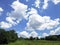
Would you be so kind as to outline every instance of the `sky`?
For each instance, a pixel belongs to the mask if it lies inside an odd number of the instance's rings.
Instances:
[[[16,34],[17,32],[19,37],[28,38],[31,36],[34,38],[37,37],[39,38],[51,35],[59,35],[60,33],[60,0],[7,0],[3,1],[5,0],[0,0],[0,28],[7,29],[5,30],[10,30],[14,29],[16,32]]]

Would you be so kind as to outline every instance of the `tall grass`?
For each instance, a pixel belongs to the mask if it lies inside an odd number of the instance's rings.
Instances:
[[[40,40],[18,40],[18,41],[11,43],[7,44],[10,45],[60,45],[60,41],[52,41]]]

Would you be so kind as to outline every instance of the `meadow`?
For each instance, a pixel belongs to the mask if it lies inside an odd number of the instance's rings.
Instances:
[[[17,41],[12,43],[12,42],[7,45],[60,45],[60,41],[53,41],[41,40],[19,40]]]

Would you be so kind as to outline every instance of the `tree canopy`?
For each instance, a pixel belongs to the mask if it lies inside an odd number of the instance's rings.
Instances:
[[[18,38],[17,33],[13,30],[6,31],[5,29],[0,29],[0,44],[3,44],[16,41]]]

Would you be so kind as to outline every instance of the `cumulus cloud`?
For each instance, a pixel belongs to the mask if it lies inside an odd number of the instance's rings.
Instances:
[[[1,22],[0,23],[0,27],[3,28],[10,28],[12,25],[9,23],[3,21]]]
[[[35,2],[35,6],[39,8],[40,8],[40,0],[36,0]]]
[[[47,9],[48,5],[48,1],[50,0],[44,0],[44,4],[42,8],[45,9]]]
[[[38,37],[38,33],[34,31],[33,30],[30,34],[30,36],[32,36],[34,38]]]
[[[15,18],[11,17],[6,17],[6,21],[12,24],[17,24],[12,20],[15,20]]]
[[[0,6],[0,12],[3,11],[3,10]]]
[[[42,9],[47,9],[49,5],[48,6],[49,2],[50,1],[52,1],[55,5],[59,3],[60,3],[60,0],[44,0],[42,3],[40,0],[35,0],[34,6],[38,8],[42,7]],[[41,6],[39,5],[44,4]]]
[[[28,17],[26,12],[27,10],[27,5],[22,4],[24,3],[19,2],[19,0],[15,1],[11,4],[11,7],[15,10],[10,11],[12,12],[7,12],[7,14],[6,21],[11,24],[14,25],[18,24],[22,19],[27,19],[27,17]]]
[[[35,6],[35,7],[39,8],[42,7],[42,9],[47,9],[49,0],[44,0],[42,3],[41,0],[36,0],[34,4]],[[42,6],[40,6],[41,4]],[[43,4],[44,5],[42,5],[42,4]]]
[[[26,13],[27,9],[27,5],[25,5],[22,3],[18,1],[14,1],[11,6],[14,10],[10,12],[12,13],[8,13],[8,16],[13,17],[17,19],[21,19],[20,20],[28,18],[27,17]]]
[[[35,31],[31,31],[30,33],[26,31],[19,32],[19,37],[26,38],[30,38],[31,37],[35,38],[38,37],[39,39],[43,37],[45,37],[51,35],[55,35],[60,34],[60,27],[59,27],[54,30],[50,30],[50,32],[49,33],[45,32],[41,34],[43,35],[37,35],[40,34]]]
[[[55,4],[55,5],[59,3],[60,3],[60,0],[44,0],[44,2],[40,2],[40,0],[36,0],[35,2],[35,6],[39,8],[41,3],[43,3],[42,7],[43,9],[47,9],[48,5],[49,7],[48,2],[51,1]]]
[[[0,7],[0,16],[4,10]]]
[[[20,20],[15,19],[17,18],[11,17],[6,17],[6,21],[11,24],[14,25],[18,24]]]
[[[23,31],[21,32],[20,33],[20,37],[25,38],[29,38],[29,33],[27,31]]]
[[[34,31],[30,32],[30,33],[26,31],[23,31],[19,33],[19,37],[26,38],[34,37],[33,38],[39,37],[40,39],[40,36],[38,36],[38,33]]]
[[[42,30],[49,29],[47,30],[52,29],[56,27],[60,24],[59,20],[60,22],[60,19],[58,18],[53,20],[48,16],[41,16],[37,13],[37,9],[36,11],[33,7],[30,12],[31,15],[29,17],[29,21],[27,23],[26,29],[29,30]],[[33,12],[33,10],[34,10],[34,11]]]
[[[12,10],[10,14],[12,15],[8,15],[18,19],[26,18],[27,17],[26,13],[27,9],[27,5],[25,5],[22,3],[18,1],[14,1],[11,6],[14,10],[13,12]]]
[[[2,26],[0,27],[7,28],[11,27],[17,24],[23,19],[27,19],[27,17],[28,17],[26,13],[27,9],[27,5],[22,4],[24,3],[19,2],[19,0],[14,1],[10,6],[15,10],[10,11],[12,12],[7,12],[7,14],[6,21],[4,22],[2,21],[0,25]],[[0,12],[3,11],[2,7],[1,9],[0,7]],[[6,26],[5,27],[5,25],[6,25]]]
[[[51,35],[56,35],[60,34],[60,27],[55,28],[57,29],[52,30],[51,29],[49,33],[42,33],[42,36],[40,37],[45,37]]]
[[[43,37],[49,36],[49,34],[45,33],[43,33],[42,36]]]
[[[52,1],[55,5],[59,3],[60,3],[60,0],[52,0]]]
[[[41,37],[42,36],[38,36],[39,40]]]
[[[60,33],[60,27],[56,28],[55,30],[51,30],[49,35],[55,35],[59,33]]]

